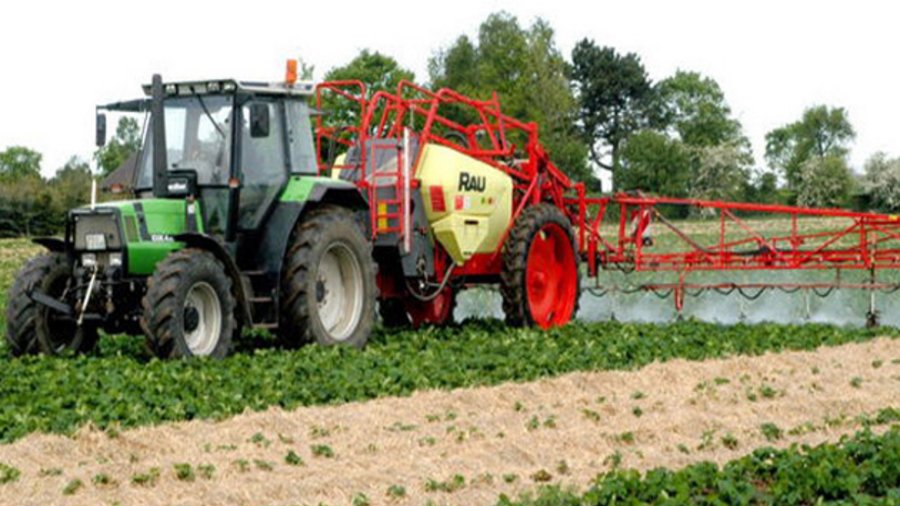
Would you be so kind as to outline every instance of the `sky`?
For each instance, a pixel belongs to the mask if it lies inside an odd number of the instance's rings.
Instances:
[[[49,177],[73,155],[89,158],[94,148],[94,107],[98,104],[138,97],[153,73],[161,73],[165,80],[223,78],[275,81],[283,79],[285,59],[299,56],[315,66],[317,79],[367,48],[391,55],[425,82],[428,58],[463,34],[476,37],[479,24],[491,13],[505,9],[527,25],[540,16],[555,29],[557,46],[568,59],[576,42],[586,37],[624,52],[637,52],[655,82],[681,69],[696,71],[716,79],[753,145],[758,166],[762,166],[766,132],[798,119],[805,108],[818,104],[845,107],[858,135],[850,153],[851,167],[860,172],[866,159],[877,150],[900,156],[900,66],[895,53],[900,46],[900,6],[894,2],[861,0],[846,2],[793,0],[717,1],[685,0],[606,1],[456,0],[449,2],[274,2],[266,0],[236,3],[216,1],[82,1],[60,3],[36,0],[5,5],[0,41],[0,94],[4,99],[0,128],[0,148],[23,144],[44,154],[42,172]]]

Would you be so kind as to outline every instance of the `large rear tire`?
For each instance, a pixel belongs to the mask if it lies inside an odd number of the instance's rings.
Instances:
[[[377,297],[376,266],[373,261],[371,243],[365,236],[354,214],[346,208],[329,205],[311,211],[294,229],[284,265],[282,283],[279,335],[284,344],[291,347],[314,342],[323,345],[348,345],[363,347],[370,336],[375,318],[375,305]]]
[[[85,324],[79,326],[73,321],[32,300],[31,295],[32,291],[37,290],[54,298],[63,299],[70,283],[71,269],[64,254],[57,253],[45,253],[30,259],[19,272],[8,296],[7,315],[7,333],[6,337],[12,356],[18,356],[42,352],[49,355],[56,355],[70,350],[80,354],[90,352],[96,345],[98,334],[96,326]]]
[[[525,209],[517,219],[503,247],[503,269],[501,273],[501,292],[507,325],[519,327],[535,325],[544,329],[564,325],[572,319],[577,311],[580,284],[576,254],[577,250],[571,223],[557,207],[549,204],[538,204]]]
[[[154,272],[147,282],[147,291],[142,301],[143,313],[141,324],[145,334],[147,346],[159,358],[183,358],[197,356],[207,356],[219,359],[228,355],[232,347],[232,338],[239,330],[234,317],[235,299],[232,293],[232,283],[222,264],[211,252],[190,248],[173,253],[158,263]]]

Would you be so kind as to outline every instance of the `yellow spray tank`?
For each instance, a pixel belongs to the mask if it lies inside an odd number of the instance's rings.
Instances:
[[[420,180],[420,190],[427,218],[435,239],[444,247],[456,264],[462,264],[475,254],[495,252],[511,219],[513,183],[511,177],[494,167],[447,147],[435,144],[426,144],[423,150],[415,177]]]

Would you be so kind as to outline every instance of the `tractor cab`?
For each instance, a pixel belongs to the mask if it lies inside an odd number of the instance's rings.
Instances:
[[[132,185],[136,198],[190,199],[199,201],[201,213],[196,229],[233,240],[239,233],[257,231],[291,176],[316,175],[316,169],[307,96],[312,92],[312,84],[302,83],[293,85],[258,83],[230,80],[160,83],[161,93],[154,98],[152,85],[143,87],[150,98],[98,107],[97,136],[99,145],[105,142],[105,112],[150,112],[141,153],[135,166]]]

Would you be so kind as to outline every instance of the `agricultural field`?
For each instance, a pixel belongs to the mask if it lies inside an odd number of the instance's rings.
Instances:
[[[872,330],[812,322],[723,324],[664,313],[658,321],[606,321],[600,310],[578,322],[549,332],[508,328],[493,319],[470,320],[445,329],[399,332],[378,331],[366,350],[308,347],[294,351],[280,350],[267,335],[244,336],[235,355],[224,360],[159,361],[145,352],[139,339],[104,335],[94,356],[8,358],[4,348],[0,352],[0,504],[353,504],[496,504],[511,505],[610,504],[614,502],[742,504],[812,504],[819,500],[863,504],[890,504],[900,501],[900,332],[890,326]],[[21,240],[0,241],[0,298],[4,298],[18,266],[38,249]]]

